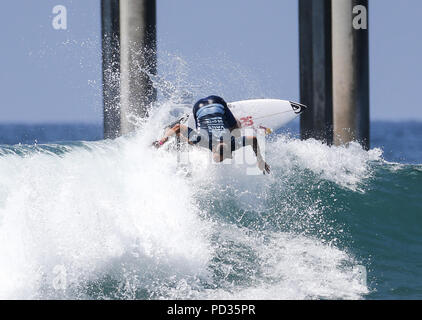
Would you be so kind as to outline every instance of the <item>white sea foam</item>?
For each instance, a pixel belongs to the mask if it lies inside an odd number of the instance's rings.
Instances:
[[[370,163],[374,161],[378,161],[382,159],[382,151],[379,149],[373,149],[369,151],[365,151],[358,143],[352,143],[347,146],[329,146],[313,139],[302,141],[295,139],[289,139],[282,136],[268,149],[271,155],[278,157],[275,166],[282,168],[287,172],[295,167],[305,170],[309,170],[322,179],[331,181],[343,187],[353,190],[360,190],[360,184],[371,177]]]
[[[67,271],[67,281],[70,286],[94,278],[109,267],[110,262],[117,260],[129,252],[135,252],[141,262],[146,260],[172,272],[201,274],[209,258],[211,250],[207,238],[208,223],[200,220],[197,210],[191,201],[189,184],[175,174],[173,157],[165,157],[142,146],[135,138],[113,142],[89,143],[91,150],[77,149],[61,156],[36,153],[25,157],[9,156],[0,159],[1,192],[0,217],[0,296],[7,298],[37,298],[42,288],[51,286],[54,277],[53,270],[56,265],[64,265]]]
[[[278,190],[280,199],[286,196],[282,192],[285,183],[308,171],[322,181],[329,181],[352,191],[358,190],[371,174],[370,162],[380,160],[380,150],[365,151],[353,143],[348,148],[327,146],[316,141],[302,141],[281,137],[267,146],[267,159],[275,173],[270,176],[245,175],[246,165],[217,165],[209,162],[209,151],[190,150],[188,177],[178,166],[176,153],[164,149],[155,151],[150,145],[158,136],[163,124],[170,120],[165,114],[152,112],[151,119],[138,134],[109,141],[86,143],[79,147],[69,147],[66,152],[57,155],[37,149],[22,156],[11,154],[0,155],[0,298],[97,298],[106,297],[129,298],[191,298],[270,299],[359,298],[367,292],[366,286],[360,283],[353,268],[358,264],[353,256],[318,238],[266,227],[268,222],[261,217],[259,231],[244,225],[245,215],[272,211],[269,200],[272,190]],[[303,217],[321,213],[311,203],[303,203]],[[113,294],[105,290],[106,282],[116,283]],[[281,206],[272,213],[280,214]]]

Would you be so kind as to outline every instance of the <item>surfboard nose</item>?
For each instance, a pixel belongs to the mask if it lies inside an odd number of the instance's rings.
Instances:
[[[290,101],[290,103],[292,107],[294,112],[299,115],[303,113],[308,107],[304,105],[299,103],[293,102]]]

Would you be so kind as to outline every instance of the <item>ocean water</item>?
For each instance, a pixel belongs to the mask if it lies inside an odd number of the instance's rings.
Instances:
[[[297,122],[265,142],[266,158],[272,169],[272,176],[245,174],[255,166],[247,161],[231,165],[210,163],[207,151],[188,149],[189,163],[167,148],[156,150],[149,145],[159,134],[161,126],[169,121],[162,113],[157,113],[135,134],[112,140],[102,140],[101,125],[0,126],[0,298],[11,299],[422,299],[422,123],[372,122],[372,150],[366,151],[356,144],[345,147],[330,147],[314,140],[300,141],[297,137]]]

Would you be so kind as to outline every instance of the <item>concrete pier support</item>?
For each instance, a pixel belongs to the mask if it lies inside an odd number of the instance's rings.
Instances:
[[[301,102],[309,107],[309,111],[301,116],[301,135],[303,139],[314,138],[338,145],[354,141],[360,142],[365,148],[369,148],[369,65],[367,12],[368,6],[368,0],[299,0],[299,14]]]
[[[121,0],[120,5],[121,69],[121,133],[124,134],[133,131],[136,127],[136,120],[148,116],[148,107],[156,98],[156,91],[153,86],[151,75],[156,75],[156,4],[155,0]]]
[[[369,62],[367,14],[368,0],[334,0],[332,3],[332,46],[333,68],[333,110],[334,144],[339,145],[354,141],[359,141],[365,148],[369,148]]]
[[[300,97],[301,103],[310,107],[301,117],[301,135],[302,139],[315,138],[332,144],[332,75],[331,42],[331,0],[299,0],[299,31],[300,53]]]
[[[156,91],[153,86],[152,78],[156,73],[156,0],[101,0],[102,14],[103,54],[104,126],[104,138],[114,138],[118,136],[135,130],[139,120],[148,115],[148,108],[156,98]]]
[[[120,40],[119,7],[119,0],[101,0],[102,27],[102,55],[103,83],[104,135],[104,139],[114,139],[120,135]]]

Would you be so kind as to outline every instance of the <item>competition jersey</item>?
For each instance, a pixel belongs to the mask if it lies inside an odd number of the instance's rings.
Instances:
[[[200,100],[195,104],[193,112],[197,129],[208,132],[209,138],[218,139],[230,133],[230,129],[236,126],[236,121],[232,113],[229,109],[225,101],[221,98],[217,96],[211,96]]]

